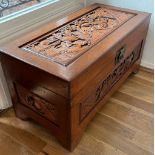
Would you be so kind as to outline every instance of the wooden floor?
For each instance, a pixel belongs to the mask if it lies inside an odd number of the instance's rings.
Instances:
[[[47,130],[31,121],[23,121],[15,117],[13,109],[11,109],[1,115],[0,120],[0,155],[31,155],[35,154],[42,155],[149,155],[153,154],[153,74],[141,70],[138,74],[130,76],[124,84],[111,98],[103,107],[93,120],[89,125],[85,132],[81,141],[77,148],[71,153],[62,148],[53,136]]]

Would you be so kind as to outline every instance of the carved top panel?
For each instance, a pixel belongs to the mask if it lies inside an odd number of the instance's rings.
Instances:
[[[60,64],[66,66],[72,62],[94,45],[100,41],[109,34],[113,31],[115,30],[134,16],[136,14],[134,14],[127,12],[123,12],[118,10],[114,10],[107,8],[101,8],[99,7],[90,12],[89,12],[78,18],[59,28],[40,37],[32,41],[21,47],[24,50],[45,58],[52,61]]]

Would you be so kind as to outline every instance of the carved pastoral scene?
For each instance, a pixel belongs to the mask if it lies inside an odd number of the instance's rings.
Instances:
[[[100,7],[70,22],[64,26],[61,27],[41,37],[21,47],[24,51],[27,51],[36,55],[58,63],[65,66],[69,64],[94,45],[100,41],[110,33],[119,27],[134,16],[135,15],[131,13],[114,10],[107,8],[100,8]]]

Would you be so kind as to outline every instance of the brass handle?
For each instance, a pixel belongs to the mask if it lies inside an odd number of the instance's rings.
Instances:
[[[122,47],[121,49],[117,51],[115,59],[115,64],[117,64],[121,62],[124,57],[125,53],[125,49],[126,51],[125,47]]]

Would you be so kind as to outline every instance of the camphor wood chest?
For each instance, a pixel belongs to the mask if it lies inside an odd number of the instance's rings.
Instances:
[[[2,65],[9,88],[12,100],[17,117],[24,119],[30,118],[34,120],[38,123],[49,129],[64,147],[72,151],[78,143],[86,126],[95,115],[95,114],[111,95],[132,72],[137,72],[139,67],[142,53],[148,28],[150,18],[150,14],[146,13],[97,4],[94,4],[68,16],[56,22],[48,24],[39,28],[35,31],[25,35],[5,45],[1,49],[0,56]]]

